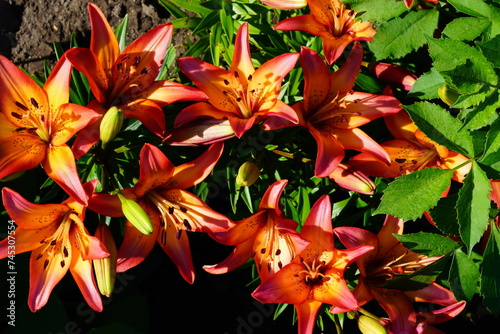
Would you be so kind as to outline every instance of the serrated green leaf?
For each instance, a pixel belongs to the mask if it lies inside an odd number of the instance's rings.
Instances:
[[[471,169],[464,180],[462,188],[459,191],[459,197],[456,206],[461,239],[467,247],[469,254],[472,250],[473,246],[477,243],[486,230],[488,224],[490,204],[489,193],[491,189],[489,180],[486,175],[477,164],[474,160]]]
[[[500,94],[498,89],[494,89],[494,91],[490,94],[481,102],[468,112],[465,118],[463,128],[469,130],[479,129],[493,123],[498,118],[498,114],[496,110],[500,107]]]
[[[440,199],[435,207],[430,209],[430,215],[437,228],[444,234],[456,236],[459,236],[459,228],[457,214],[455,209],[458,198],[458,194],[452,194],[454,195],[449,195]]]
[[[430,71],[425,73],[419,77],[413,85],[411,90],[407,96],[416,97],[422,99],[433,99],[438,98],[438,89],[445,84],[445,80],[437,70],[433,67]]]
[[[455,88],[460,94],[471,94],[479,92],[484,86],[489,86],[494,87],[498,82],[498,78],[491,64],[487,62],[472,61],[468,58],[465,63],[458,66],[451,70],[441,71],[441,74],[451,86]]]
[[[500,265],[499,267],[500,259],[500,232],[498,228],[495,224],[491,224],[491,233],[483,257],[481,277],[481,294],[483,297],[483,301],[488,310],[497,316],[500,314]]]
[[[482,0],[449,0],[448,2],[457,9],[457,11],[476,17],[488,18],[491,22],[490,33],[492,37],[500,33],[500,8],[491,5]]]
[[[459,17],[448,23],[442,33],[452,39],[469,41],[474,39],[480,35],[490,24],[490,20],[482,18],[470,17]]]
[[[432,57],[434,66],[439,72],[452,70],[459,65],[463,65],[467,59],[471,59],[472,61],[487,62],[486,58],[477,50],[461,41],[450,39],[436,39],[428,37],[428,49],[431,57]]]
[[[489,61],[493,64],[494,67],[499,68],[500,68],[500,56],[499,58],[500,50],[500,35],[497,35],[492,39],[488,41],[484,42],[479,42],[481,41],[476,42],[476,44],[481,50],[483,54],[487,59]]]
[[[357,13],[362,13],[358,16],[364,21],[387,21],[391,19],[399,16],[404,13],[408,11],[408,10],[404,4],[404,2],[398,1],[376,0],[343,0],[342,3]]]
[[[436,28],[439,16],[439,11],[423,10],[410,12],[403,18],[397,18],[381,24],[371,44],[371,48],[378,60],[389,58],[400,58],[422,46],[426,41],[425,35],[431,35]]]
[[[449,281],[451,289],[457,300],[463,300],[470,301],[475,294],[479,292],[479,284],[480,272],[477,264],[463,252],[459,250],[457,250],[454,255],[449,274]]]
[[[405,291],[412,291],[419,290],[427,286],[435,281],[437,277],[442,271],[450,255],[445,255],[440,259],[422,268],[411,274],[407,274],[397,275],[392,279],[387,280],[383,286],[383,288],[400,290]]]
[[[390,183],[384,191],[379,207],[375,210],[374,214],[387,214],[395,216],[404,220],[414,220],[418,218],[425,212],[435,206],[443,192],[450,184],[451,178],[453,175],[453,171],[447,169],[428,168],[421,170],[412,172],[411,174],[400,176]]]
[[[491,125],[486,138],[486,141],[484,149],[483,157],[485,158],[494,153],[499,151],[500,149],[500,118],[497,118]],[[482,159],[478,160],[481,161]]]
[[[450,115],[448,111],[435,104],[428,102],[418,102],[412,105],[403,106],[417,126],[422,131],[431,139],[439,144],[443,145],[449,149],[463,154],[470,157],[474,156],[474,152],[471,135],[465,130],[461,129],[463,125],[459,120]]]
[[[454,241],[448,237],[433,233],[423,232],[414,233],[401,235],[397,234],[393,234],[405,247],[414,252],[425,255],[429,257],[439,256],[447,254],[452,252],[460,247],[459,244]]]

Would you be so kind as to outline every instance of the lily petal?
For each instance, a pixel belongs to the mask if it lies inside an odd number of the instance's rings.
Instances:
[[[29,230],[17,227],[15,231],[16,241],[15,253],[18,254],[34,250],[34,249],[39,248],[42,242],[54,234],[57,229],[58,225],[56,224],[52,224],[40,230]],[[12,255],[11,251],[9,254],[9,240],[10,239],[6,238],[0,242],[0,259],[6,258],[8,255]]]
[[[300,55],[301,59],[301,66],[303,70],[305,82],[304,91],[304,99],[303,104],[305,113],[312,111],[320,105],[328,95],[330,90],[330,85],[332,81],[328,75],[324,74],[330,72],[324,62],[316,52],[306,47],[301,47],[301,51]]]
[[[54,68],[45,82],[43,88],[47,94],[50,105],[50,109],[53,111],[63,104],[68,103],[69,99],[70,89],[70,83],[72,64],[68,60],[64,53],[56,64]]]
[[[37,167],[44,160],[47,150],[47,144],[37,136],[29,135],[19,135],[17,136],[13,136],[0,141],[0,145],[2,149],[0,152],[0,178],[4,178],[6,176],[16,172],[27,170]]]
[[[340,92],[348,92],[354,87],[355,81],[357,77],[360,70],[361,63],[363,58],[364,52],[363,48],[359,42],[355,42],[348,57],[342,66],[330,76],[331,84],[330,93],[334,96]],[[325,56],[327,53],[326,48],[325,50]]]
[[[342,145],[346,149],[352,149],[367,153],[374,157],[377,160],[389,166],[391,162],[391,158],[384,148],[375,141],[359,128],[349,129],[348,130],[336,128],[331,130]],[[350,166],[357,167],[352,165]]]
[[[47,155],[42,164],[48,176],[52,179],[68,193],[72,197],[81,203],[87,206],[87,196],[84,190],[78,175],[73,154],[70,148],[65,145],[60,146],[50,146],[47,152]]]
[[[269,278],[256,288],[252,294],[252,297],[263,303],[276,303],[299,304],[304,303],[309,297],[311,289],[308,285],[306,285],[301,273],[303,270],[303,266],[295,262],[291,262]]]
[[[149,131],[163,138],[165,130],[165,116],[163,110],[154,102],[150,100],[144,99],[139,99],[131,102],[125,105],[120,106],[126,118],[133,118],[138,119]]]
[[[290,10],[302,8],[308,5],[306,0],[262,0],[261,2],[268,6],[276,9],[285,10]]]
[[[74,48],[67,51],[65,54],[67,58],[77,70],[81,72],[88,80],[92,92],[97,100],[101,103],[107,103],[107,96],[106,96],[109,85],[109,80],[106,75],[106,70],[102,67],[108,62],[104,60],[102,64],[94,53],[88,49],[84,48]]]
[[[235,246],[232,250],[231,254],[225,259],[219,263],[214,265],[206,265],[202,268],[209,273],[214,274],[223,274],[233,270],[239,267],[243,264],[250,259],[253,253],[254,243],[254,239],[252,238],[246,241],[239,244]]]
[[[317,315],[322,303],[317,301],[312,300],[308,300],[308,301],[301,304],[295,305],[296,310],[298,319],[298,334],[302,334],[313,333],[314,328],[316,325],[316,319]]]
[[[51,144],[57,146],[63,145],[75,135],[79,131],[101,117],[101,115],[91,109],[74,104],[66,103],[61,105],[57,108],[52,110],[51,114],[53,131],[51,138]]]
[[[224,143],[217,143],[211,145],[204,153],[194,160],[183,164],[174,168],[171,181],[166,183],[161,187],[166,187],[182,189],[186,189],[198,184],[202,181],[209,175],[222,154],[224,147]]]
[[[113,30],[109,24],[106,18],[99,8],[95,4],[89,3],[88,6],[88,10],[90,21],[92,34],[91,35],[90,49],[97,57],[98,63],[102,64],[103,73],[110,73],[114,63],[120,53],[118,42]]]
[[[174,166],[170,161],[163,153],[160,149],[153,145],[146,143],[141,150],[140,155],[140,159],[141,163],[140,168],[140,174],[139,179],[134,188],[136,195],[140,197],[150,190],[166,183],[171,179],[174,171]]]
[[[268,187],[263,196],[259,205],[259,210],[268,209],[275,210],[276,214],[280,217],[283,213],[280,204],[280,198],[283,191],[289,180],[278,180]]]
[[[83,260],[78,248],[73,248],[72,262],[70,270],[73,277],[84,297],[87,303],[94,311],[101,312],[103,308],[102,301],[94,278],[92,266],[92,262],[89,260]]]
[[[267,217],[266,211],[260,210],[258,212],[245,219],[235,222],[235,226],[228,230],[222,232],[214,233],[210,236],[216,241],[225,245],[236,245],[241,244],[245,242],[249,239],[254,239],[253,237],[266,221]]]
[[[155,81],[147,88],[143,90],[137,98],[145,98],[153,101],[161,107],[175,102],[186,101],[206,100],[209,98],[205,93],[198,89],[178,83],[164,80],[165,81]]]
[[[234,53],[232,61],[231,70],[230,70],[233,74],[237,73],[241,83],[242,82],[246,87],[248,84],[248,80],[249,76],[253,74],[255,70],[253,66],[250,51],[249,38],[248,27],[248,23],[244,22],[239,28],[236,36],[234,48]]]
[[[188,124],[178,127],[171,131],[167,131],[163,142],[169,145],[194,146],[204,144],[211,144],[226,140],[235,136],[234,132],[228,120],[212,119],[206,119],[198,122],[194,122],[194,124]]]
[[[391,320],[391,329],[393,333],[415,333],[416,323],[416,313],[415,313],[412,305],[403,292],[395,290],[379,289],[372,288],[371,290],[375,298],[386,312]]]
[[[324,275],[330,279],[316,286],[312,289],[314,300],[319,302],[337,306],[349,310],[358,310],[359,308],[357,301],[350,290],[343,278],[343,272],[332,268],[325,271]]]
[[[71,210],[67,205],[61,204],[40,204],[32,203],[23,198],[20,194],[9,188],[5,187],[2,190],[2,196],[3,204],[11,217],[20,228],[27,230],[37,230],[42,229],[52,224],[56,223]]]
[[[31,78],[6,58],[0,55],[0,90],[1,94],[0,103],[0,109],[8,120],[19,128],[24,127],[30,128],[34,125],[30,123],[22,116],[29,112],[36,113],[38,118],[47,120],[50,108],[46,93]]]
[[[344,157],[345,154],[344,149],[336,137],[326,131],[318,129],[308,124],[308,128],[311,134],[315,139],[317,143],[317,156],[315,166],[315,173],[316,177],[325,177],[332,174]]]

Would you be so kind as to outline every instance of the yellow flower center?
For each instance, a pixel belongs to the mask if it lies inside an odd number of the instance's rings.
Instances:
[[[31,97],[30,100],[30,106],[27,106],[20,102],[17,101],[13,102],[20,112],[11,112],[11,116],[19,120],[23,126],[16,129],[15,132],[19,134],[25,133],[34,134],[38,135],[42,140],[48,143],[50,142],[50,136],[45,115],[45,111],[35,98]]]
[[[318,263],[316,258],[310,265],[300,257],[302,264],[305,269],[299,272],[300,275],[302,273],[306,275],[304,276],[305,284],[312,286],[318,285],[331,279],[329,276],[323,275],[326,268],[326,264],[325,261],[318,261]]]

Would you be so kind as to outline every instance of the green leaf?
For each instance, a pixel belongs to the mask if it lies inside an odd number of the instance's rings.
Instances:
[[[456,236],[459,236],[459,228],[457,214],[455,207],[458,199],[458,194],[452,194],[454,195],[449,195],[440,199],[437,204],[434,208],[430,209],[430,215],[437,228],[444,234]]]
[[[489,94],[483,101],[478,104],[471,110],[466,114],[464,123],[463,128],[469,130],[478,129],[489,125],[493,122],[498,118],[498,114],[496,110],[500,107],[500,95],[498,89],[494,89],[493,93]]]
[[[449,281],[451,289],[457,300],[463,300],[470,301],[475,294],[479,292],[479,284],[480,272],[477,264],[463,252],[459,250],[457,250],[454,255],[449,274]]]
[[[445,255],[445,256],[420,269],[415,272],[411,274],[407,274],[395,275],[393,279],[388,279],[382,287],[384,288],[400,290],[405,291],[412,291],[419,290],[427,286],[435,281],[438,275],[440,275],[450,255]]]
[[[480,49],[487,60],[491,62],[495,68],[500,68],[500,56],[499,58],[500,50],[500,35],[497,35],[492,39],[488,41],[484,42],[477,41],[476,44]]]
[[[448,2],[457,9],[457,11],[476,17],[488,18],[491,22],[491,27],[489,33],[492,37],[500,33],[500,8],[491,5],[482,0],[449,0]]]
[[[420,217],[423,213],[435,206],[443,192],[450,184],[451,177],[453,176],[453,171],[447,169],[427,168],[422,170],[412,172],[411,174],[400,176],[390,183],[384,192],[379,207],[375,210],[374,214],[389,214],[405,220],[414,220]]]
[[[491,64],[487,62],[472,61],[468,58],[465,63],[458,66],[451,70],[441,71],[441,75],[445,78],[448,83],[462,94],[471,94],[479,92],[484,86],[488,86],[495,87],[498,81],[498,78]]]
[[[452,39],[469,41],[474,39],[480,35],[491,23],[488,19],[472,17],[459,17],[448,23],[442,33]]]
[[[461,129],[463,125],[459,120],[450,115],[448,111],[435,104],[428,102],[418,102],[412,105],[403,106],[417,126],[422,131],[431,139],[439,144],[443,145],[449,149],[463,154],[472,157],[474,153],[472,138],[468,131]]]
[[[431,35],[437,27],[439,12],[432,10],[411,11],[403,18],[397,18],[381,24],[371,44],[372,50],[378,60],[389,58],[400,58],[422,46],[426,41],[425,35]]]
[[[477,50],[461,41],[450,39],[440,39],[428,38],[428,49],[431,57],[432,57],[434,66],[439,72],[452,70],[459,65],[465,64],[466,60],[471,59],[474,63],[475,61],[482,62],[487,62],[486,58]]]
[[[433,67],[430,71],[423,74],[417,79],[408,95],[410,97],[417,97],[421,99],[434,99],[438,98],[438,89],[445,84],[445,80],[437,70]]]
[[[490,312],[491,312],[497,316],[500,314],[500,265],[499,267],[500,259],[500,232],[498,228],[495,224],[491,224],[491,234],[485,250],[482,264],[481,281],[481,294],[483,297],[483,302]]]
[[[483,157],[486,157],[500,150],[500,118],[497,118],[491,125],[487,135],[486,140]],[[482,159],[478,160],[482,162]]]
[[[116,35],[119,45],[120,52],[124,50],[126,46],[126,38],[128,23],[128,14],[126,14],[123,19],[121,23],[115,28],[114,33]]]
[[[389,3],[387,0],[343,0],[342,3],[346,5],[350,9],[354,10],[356,13],[360,13],[359,16],[363,21],[387,21],[391,19],[399,16],[404,13],[408,11],[408,10],[404,4],[404,2],[398,1],[393,1]]]
[[[454,241],[448,237],[433,233],[421,232],[416,233],[400,235],[398,234],[393,234],[405,247],[414,252],[425,255],[429,257],[439,256],[447,254],[452,252],[460,247],[459,244]]]
[[[462,188],[459,191],[459,196],[456,207],[460,229],[460,235],[462,240],[468,248],[469,255],[472,250],[473,246],[477,243],[486,230],[488,225],[490,204],[489,193],[491,189],[489,180],[486,175],[477,164],[474,160],[471,169],[464,180]]]
[[[181,8],[185,10],[187,10],[197,14],[202,17],[208,15],[212,12],[212,9],[208,7],[209,2],[203,2],[200,0],[168,0],[171,2]]]
[[[182,18],[187,18],[188,16],[189,15],[176,6],[172,4],[171,4],[169,0],[159,0],[159,3],[173,16],[177,19]]]

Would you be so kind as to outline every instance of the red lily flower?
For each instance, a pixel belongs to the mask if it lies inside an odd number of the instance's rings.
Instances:
[[[0,179],[14,173],[31,169],[41,164],[48,176],[66,191],[70,196],[85,205],[87,199],[77,172],[74,156],[66,143],[72,136],[97,118],[98,114],[87,108],[69,103],[69,83],[71,72],[71,65],[64,56],[58,62],[42,88],[37,85],[32,79],[4,57],[0,55],[0,148]]]
[[[82,48],[75,48],[68,51],[67,56],[75,68],[81,72],[88,78],[90,86],[95,98],[88,106],[103,114],[111,107],[115,106],[122,110],[126,118],[135,118],[139,120],[152,132],[161,137],[164,135],[165,125],[164,113],[161,107],[177,101],[206,100],[206,95],[197,89],[169,81],[154,81],[159,73],[164,56],[171,39],[173,27],[171,23],[167,23],[154,28],[137,39],[120,53],[118,42],[114,33],[104,15],[96,5],[89,3],[88,8],[92,30],[90,49]],[[99,126],[100,122],[96,122],[79,136],[73,147],[76,156],[80,156],[86,153],[99,139]]]
[[[387,216],[383,226],[378,235],[366,230],[353,227],[336,227],[334,232],[346,247],[355,247],[363,245],[373,246],[373,251],[365,254],[356,261],[361,275],[357,286],[353,292],[361,306],[373,299],[377,301],[388,314],[391,322],[390,330],[394,333],[417,333],[417,326],[421,319],[414,310],[411,302],[428,302],[450,307],[448,315],[452,314],[457,315],[465,306],[465,302],[457,302],[452,292],[434,283],[415,291],[404,291],[382,288],[387,279],[392,279],[395,275],[411,273],[428,265],[441,257],[429,257],[415,253],[405,248],[392,234],[402,234],[404,224],[402,220],[391,216]],[[336,313],[345,312],[346,310],[334,306],[330,311]]]
[[[307,48],[303,47],[301,51],[301,63],[305,77],[304,100],[292,106],[299,118],[299,125],[306,127],[315,139],[318,145],[318,150],[315,168],[315,174],[318,178],[330,175],[336,168],[345,155],[344,149],[353,149],[364,152],[379,161],[388,165],[390,161],[390,157],[385,150],[358,127],[363,125],[377,118],[392,114],[401,110],[398,100],[390,96],[358,92],[352,90],[363,59],[363,48],[356,41],[348,58],[341,68],[332,74],[316,52]],[[272,118],[263,124],[264,129],[272,129],[295,125]]]
[[[307,2],[311,11],[311,14],[297,16],[286,19],[278,23],[274,28],[276,30],[283,30],[287,31],[294,30],[304,31],[313,35],[321,37],[323,44],[323,50],[327,63],[330,65],[338,59],[348,44],[355,41],[371,41],[376,32],[373,28],[370,27],[371,22],[363,22],[355,20],[356,14],[353,10],[349,10],[342,4],[340,0],[308,0]]]
[[[191,284],[194,280],[194,273],[188,237],[184,231],[205,232],[210,234],[224,231],[233,226],[233,222],[223,215],[212,210],[200,199],[186,190],[204,180],[211,171],[221,155],[223,148],[223,144],[219,143],[211,146],[199,157],[191,162],[175,167],[163,153],[155,146],[148,144],[144,145],[140,153],[140,174],[138,182],[131,188],[125,189],[121,192],[125,197],[135,201],[145,210],[153,225],[153,232],[148,235],[141,233],[130,222],[126,222],[123,242],[118,251],[118,261],[116,271],[123,272],[139,264],[148,256],[157,241],[176,265],[184,279]],[[123,217],[120,201],[116,195],[100,194],[95,194],[89,202],[90,208],[99,213],[114,217]]]
[[[246,219],[236,222],[235,226],[226,232],[214,233],[213,238],[220,243],[228,245],[236,245],[229,257],[219,264],[202,267],[208,272],[214,274],[223,274],[240,266],[253,256],[260,278],[264,281],[287,264],[310,243],[300,237],[296,231],[297,225],[295,221],[285,218],[280,206],[280,195],[288,181],[281,180],[272,184],[262,197],[257,213]]]
[[[178,60],[180,69],[204,92],[209,96],[208,103],[203,102],[197,103],[186,108],[179,113],[174,122],[174,129],[168,132],[164,142],[169,144],[184,145],[192,145],[212,143],[224,140],[233,136],[241,137],[259,119],[271,116],[276,116],[287,120],[293,123],[297,123],[297,117],[293,109],[277,98],[280,91],[282,80],[294,67],[299,55],[295,53],[283,54],[265,63],[257,69],[253,68],[250,51],[248,29],[248,24],[244,23],[238,30],[235,43],[235,51],[231,67],[229,71],[207,63],[192,57],[183,57]]]
[[[402,110],[399,113],[383,118],[390,132],[396,139],[385,142],[381,145],[390,156],[391,162],[389,166],[384,165],[375,160],[370,156],[364,153],[359,154],[350,159],[348,163],[351,166],[358,169],[367,175],[393,178],[416,170],[420,170],[429,167],[448,169],[452,169],[469,160],[468,158],[458,153],[449,150],[443,146],[436,143],[430,139],[422,132],[417,127],[410,118],[406,111]],[[462,182],[465,176],[471,168],[470,163],[455,171],[453,177],[455,181]]]
[[[301,231],[301,237],[311,241],[307,248],[298,255],[287,265],[263,282],[251,295],[262,303],[281,303],[294,304],[298,315],[298,334],[312,333],[319,308],[325,303],[350,310],[359,310],[358,303],[349,289],[343,276],[345,269],[356,259],[372,249],[372,246],[362,246],[345,250],[334,249],[334,244],[331,219],[331,204],[328,196],[324,194],[314,205]]]
[[[30,287],[28,299],[29,308],[34,312],[40,309],[46,304],[53,289],[69,269],[89,306],[96,311],[102,311],[102,302],[94,278],[92,268],[92,260],[107,257],[109,254],[103,244],[96,238],[89,235],[83,223],[86,207],[71,197],[60,204],[37,204],[29,202],[16,192],[6,187],[2,189],[3,203],[9,215],[18,226],[15,231],[16,241],[16,254],[32,251],[30,259]],[[8,257],[9,241],[7,237],[0,244],[0,258]],[[91,195],[95,187],[96,182],[89,181],[83,186],[87,197]]]
[[[403,0],[405,4],[405,5],[407,8],[411,8],[413,6],[414,2],[414,0]],[[438,0],[422,0],[424,1],[436,4],[438,3]]]

